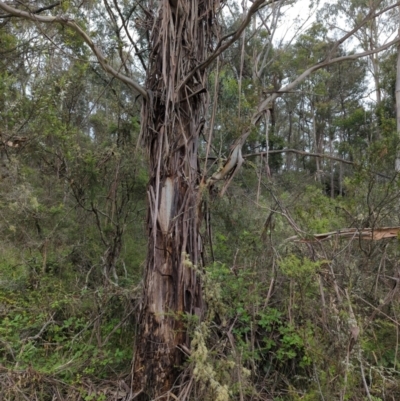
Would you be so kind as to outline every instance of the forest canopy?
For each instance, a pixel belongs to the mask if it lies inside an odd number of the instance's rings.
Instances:
[[[301,1],[125,0],[0,1],[0,309],[0,394],[3,400],[99,400],[182,400],[377,401],[400,399],[399,325],[400,321],[400,29],[400,3],[383,0]]]

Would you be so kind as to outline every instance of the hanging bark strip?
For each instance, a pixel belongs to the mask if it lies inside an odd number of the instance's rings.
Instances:
[[[151,27],[151,52],[146,83],[147,95],[143,102],[142,115],[142,136],[148,153],[150,166],[150,181],[148,189],[148,226],[149,242],[143,300],[134,366],[134,390],[143,393],[143,399],[165,398],[176,381],[185,358],[180,348],[191,346],[185,327],[185,315],[196,315],[201,318],[203,307],[200,282],[195,271],[201,260],[202,245],[199,233],[199,168],[197,156],[199,137],[204,127],[206,74],[204,69],[198,69],[191,79],[178,90],[178,85],[197,65],[205,60],[216,29],[215,11],[219,3],[213,0],[170,1],[164,0],[155,3],[158,7],[153,20],[149,17],[148,23]]]

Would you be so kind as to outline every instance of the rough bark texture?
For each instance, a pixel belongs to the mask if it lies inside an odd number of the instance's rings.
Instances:
[[[144,287],[144,296],[134,362],[134,389],[142,392],[142,399],[153,399],[167,393],[175,383],[185,358],[180,346],[189,346],[189,339],[186,332],[184,318],[185,314],[201,316],[203,307],[200,281],[193,266],[200,265],[202,247],[199,232],[199,169],[197,155],[200,135],[204,125],[206,75],[204,70],[197,70],[193,77],[178,91],[179,84],[194,67],[205,60],[214,31],[216,2],[212,0],[169,1],[163,0],[154,3],[154,19],[148,18],[152,47],[146,84],[148,95],[143,104],[142,117],[142,134],[149,156],[151,176],[148,191],[149,210],[148,215],[149,245]]]

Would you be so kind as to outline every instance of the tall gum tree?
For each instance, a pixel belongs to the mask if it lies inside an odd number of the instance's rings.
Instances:
[[[73,30],[90,48],[104,71],[123,82],[142,96],[142,137],[148,153],[150,181],[148,187],[148,252],[145,274],[142,305],[133,370],[133,389],[140,399],[166,399],[178,377],[186,355],[181,351],[190,345],[184,321],[184,315],[196,315],[201,319],[204,307],[200,282],[195,267],[201,264],[202,246],[199,231],[201,220],[201,191],[206,190],[207,185],[224,180],[223,193],[243,163],[242,148],[250,133],[251,127],[247,128],[232,146],[230,154],[222,168],[207,179],[199,173],[198,154],[199,138],[205,123],[206,87],[207,69],[217,57],[238,40],[259,9],[276,1],[254,0],[236,30],[217,41],[219,2],[215,0],[161,0],[145,3],[146,27],[150,33],[150,54],[146,70],[146,78],[144,87],[111,65],[88,33],[71,18],[64,16],[61,12],[55,16],[41,15],[51,9],[44,7],[30,10],[25,7],[17,8],[1,1],[2,18],[20,18],[32,21],[36,24],[61,24]],[[339,57],[336,50],[370,20],[396,7],[399,2],[385,8],[372,10],[357,26],[333,43],[325,59],[315,65],[305,66],[304,72],[292,81],[260,102],[251,120],[251,126],[259,124],[273,101],[283,94],[290,91],[315,71],[337,62],[368,56],[382,51],[399,42],[400,37],[372,50]],[[56,2],[53,11],[60,2]]]
[[[136,386],[138,390],[156,388],[151,397],[157,396],[161,392],[167,392],[173,385],[185,355],[179,347],[190,345],[185,329],[184,314],[201,316],[203,308],[201,285],[194,267],[200,263],[202,247],[199,231],[199,169],[197,156],[199,140],[205,121],[205,101],[206,81],[205,68],[199,68],[182,86],[178,87],[182,80],[201,62],[205,60],[216,30],[215,11],[219,4],[212,0],[187,2],[160,1],[154,18],[148,16],[148,23],[151,28],[151,50],[146,80],[147,96],[143,103],[142,114],[142,135],[149,156],[150,170],[150,181],[148,189],[148,251],[143,308],[140,320],[140,330],[135,354],[134,375],[137,379]]]

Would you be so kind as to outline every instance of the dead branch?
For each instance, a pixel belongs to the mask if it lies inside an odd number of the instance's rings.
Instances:
[[[318,234],[314,234],[307,238],[303,238],[299,236],[292,236],[285,241],[291,241],[305,243],[310,243],[324,241],[332,239],[339,238],[338,237],[351,240],[358,238],[364,240],[369,240],[376,241],[388,238],[398,238],[400,231],[400,227],[384,227],[380,228],[365,228],[361,229],[355,228],[346,228],[326,233]]]

